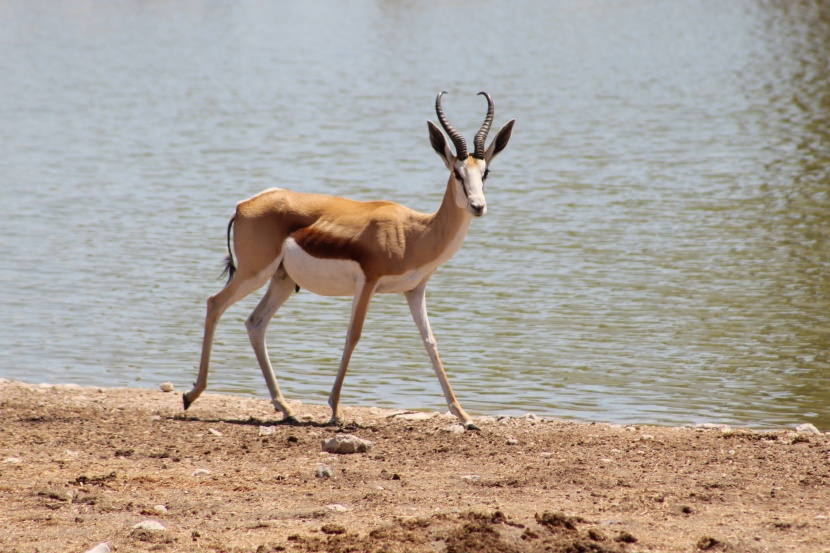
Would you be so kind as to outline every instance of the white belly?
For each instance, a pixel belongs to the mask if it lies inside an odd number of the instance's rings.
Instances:
[[[355,261],[338,259],[323,259],[312,256],[303,250],[292,238],[288,238],[284,244],[283,266],[288,274],[301,288],[322,296],[353,296],[358,285],[363,283],[365,277],[359,264]],[[400,274],[381,277],[376,288],[376,293],[400,293],[414,288],[436,268],[431,266],[427,266]]]
[[[317,294],[325,296],[353,296],[358,282],[363,282],[363,273],[358,263],[350,260],[334,259],[322,259],[312,256],[303,250],[291,237],[285,241],[283,248],[283,266],[290,277],[302,288]]]

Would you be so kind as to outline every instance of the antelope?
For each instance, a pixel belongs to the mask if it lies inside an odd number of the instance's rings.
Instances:
[[[435,100],[436,116],[455,147],[455,155],[440,129],[431,121],[427,121],[431,145],[450,173],[439,210],[427,215],[389,201],[359,201],[327,195],[294,192],[277,188],[269,189],[239,203],[227,226],[226,287],[207,300],[207,311],[198,377],[192,389],[182,396],[185,411],[206,388],[212,344],[217,323],[226,309],[270,280],[267,291],[246,322],[247,332],[276,410],[282,413],[284,423],[299,424],[281,392],[266,349],[265,330],[276,312],[296,289],[302,288],[322,296],[353,296],[351,315],[341,361],[328,402],[332,411],[330,426],[345,423],[339,397],[352,353],[359,341],[371,298],[377,293],[403,293],[428,354],[450,410],[468,430],[479,430],[455,397],[438,354],[437,345],[426,314],[425,289],[432,274],[459,250],[473,218],[485,215],[487,208],[483,189],[491,161],[507,146],[516,119],[510,120],[485,149],[485,144],[494,116],[494,104],[489,94],[481,92],[489,104],[486,117],[474,140],[474,153],[470,157],[464,137],[448,123],[441,105],[442,91]],[[233,228],[233,251],[230,243]]]

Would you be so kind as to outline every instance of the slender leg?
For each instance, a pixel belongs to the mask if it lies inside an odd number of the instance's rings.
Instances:
[[[210,297],[207,302],[207,309],[200,365],[197,380],[193,388],[183,395],[183,403],[185,411],[197,399],[206,388],[212,344],[216,326],[222,314],[234,303],[264,285],[270,275],[264,274],[257,275],[241,274],[237,273],[224,289],[214,296]]]
[[[437,345],[430,326],[427,314],[425,295],[426,281],[423,281],[419,286],[412,290],[404,293],[410,309],[439,381],[451,413],[458,417],[467,430],[479,430],[470,417],[462,408],[453,392],[438,354]]]
[[[283,414],[283,421],[293,423],[297,422],[292,410],[288,405],[281,392],[272,367],[267,350],[266,341],[266,330],[269,323],[277,311],[291,295],[295,288],[295,284],[281,265],[277,272],[272,278],[266,294],[246,321],[246,325],[251,343],[267,385],[275,409]]]
[[[356,291],[353,301],[351,316],[344,349],[335,382],[329,397],[329,404],[332,409],[332,416],[329,422],[330,425],[339,425],[343,423],[343,415],[339,403],[341,390],[352,353],[360,338],[369,303],[377,285],[377,281],[366,281]]]

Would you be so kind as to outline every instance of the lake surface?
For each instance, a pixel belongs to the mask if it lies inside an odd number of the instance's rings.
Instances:
[[[512,142],[495,163],[487,185],[488,215],[474,222],[463,249],[434,275],[427,292],[431,319],[445,366],[462,405],[473,414],[536,414],[581,420],[669,424],[714,422],[772,429],[807,422],[830,431],[830,11],[826,2],[741,0],[468,2],[362,1],[347,2],[3,0],[0,8],[0,377],[36,382],[155,387],[166,380],[186,389],[196,377],[206,297],[219,291],[226,223],[237,201],[270,187],[395,201],[427,213],[439,207],[447,174],[429,145],[425,119],[434,119],[433,98],[442,89],[447,116],[471,143],[487,108],[478,91],[489,91],[496,101],[495,129],[516,117]],[[343,390],[344,403],[446,410],[441,391],[401,295],[375,296]],[[303,290],[282,307],[269,328],[267,343],[286,397],[324,404],[336,371],[349,316],[350,298],[320,298]],[[243,324],[262,294],[257,292],[229,309],[218,327],[208,391],[268,396]]]

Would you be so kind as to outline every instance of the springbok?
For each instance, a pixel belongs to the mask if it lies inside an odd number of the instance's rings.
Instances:
[[[427,120],[431,145],[450,172],[443,200],[435,214],[423,214],[389,201],[361,202],[334,196],[293,192],[282,189],[269,189],[239,203],[227,226],[227,285],[208,301],[200,366],[196,384],[183,397],[185,411],[206,388],[212,344],[216,325],[227,308],[271,280],[266,293],[246,322],[249,337],[276,409],[283,414],[283,422],[297,422],[277,383],[266,348],[265,333],[271,319],[297,286],[322,296],[354,296],[344,351],[329,399],[332,415],[329,424],[343,424],[340,394],[351,356],[360,337],[370,301],[375,293],[404,293],[450,410],[469,431],[478,429],[455,397],[439,357],[427,314],[424,288],[435,270],[455,254],[466,236],[472,218],[486,214],[486,204],[483,189],[491,161],[507,146],[516,119],[510,120],[485,149],[485,143],[494,115],[494,104],[489,94],[482,92],[489,104],[485,120],[475,137],[473,155],[469,157],[465,140],[447,121],[441,105],[442,91],[435,101],[436,116],[456,148],[455,156],[438,126]],[[230,244],[232,229],[236,266]]]

